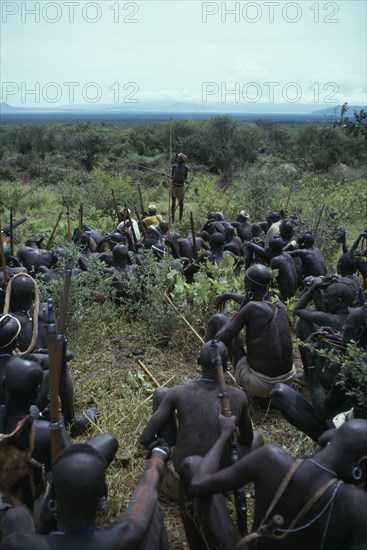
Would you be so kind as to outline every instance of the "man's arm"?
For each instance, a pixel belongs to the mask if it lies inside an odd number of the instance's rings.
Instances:
[[[220,414],[221,434],[213,446],[197,465],[196,457],[188,457],[182,463],[180,470],[185,476],[185,470],[190,473],[191,467],[191,463],[195,464],[195,470],[191,482],[191,489],[201,495],[208,495],[227,492],[235,489],[245,484],[258,479],[261,472],[263,463],[268,461],[269,450],[271,460],[274,454],[272,449],[274,446],[263,447],[250,453],[235,464],[218,472],[221,456],[235,428],[235,417],[226,418]]]
[[[148,531],[149,525],[155,512],[158,501],[158,486],[164,471],[165,464],[168,458],[168,449],[159,447],[152,450],[151,457],[146,467],[142,477],[135,489],[130,499],[128,506],[127,511],[119,516],[111,526],[111,530],[117,529],[122,530],[121,535],[121,550],[136,549]]]
[[[217,296],[213,299],[213,303],[216,308],[220,309],[225,305],[227,301],[231,300],[235,302],[240,305],[243,302],[244,296],[243,294],[239,294],[228,292],[222,294]]]
[[[225,324],[220,330],[216,333],[215,338],[220,340],[228,346],[231,342],[234,337],[238,334],[245,325],[251,316],[252,307],[252,303],[250,302],[242,306]]]
[[[158,433],[168,421],[173,413],[176,407],[175,388],[171,388],[167,393],[162,400],[157,409],[153,414],[147,425],[143,431],[140,437],[139,441],[143,446],[147,447],[155,440]]]
[[[321,386],[317,370],[314,366],[308,368],[309,376],[310,394],[313,407],[316,415],[319,420],[328,420],[338,413],[339,413],[345,401],[345,394],[343,390],[340,386],[335,385],[335,380],[329,391],[327,391]]]
[[[250,447],[253,441],[253,428],[252,423],[249,412],[248,399],[244,393],[244,403],[242,404],[242,408],[241,413],[238,419],[238,430],[239,428],[238,442],[245,446]]]

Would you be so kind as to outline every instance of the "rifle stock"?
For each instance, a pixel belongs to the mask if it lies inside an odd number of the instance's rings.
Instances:
[[[221,409],[223,416],[230,417],[231,415],[230,401],[225,382],[222,360],[218,350],[218,341],[214,339],[212,342],[212,361],[215,363],[220,392],[219,397],[221,401]],[[247,533],[247,513],[246,496],[244,487],[239,487],[234,492],[234,498],[236,510],[238,528],[242,536]],[[237,445],[234,433],[229,443],[230,459],[232,464],[235,464],[238,460]]]
[[[62,410],[65,419],[67,415],[65,408],[66,400],[66,377],[67,373],[66,354],[66,347],[67,341],[65,335],[65,330],[69,297],[71,284],[72,268],[72,258],[68,257],[66,261],[64,276],[64,284],[58,328],[57,343],[57,358],[59,377],[59,392]]]

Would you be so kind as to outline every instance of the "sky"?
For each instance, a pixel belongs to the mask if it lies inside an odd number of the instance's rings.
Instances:
[[[272,109],[273,105],[286,104],[290,107],[307,104],[310,111],[330,107],[347,102],[351,105],[366,105],[366,5],[366,0],[311,1],[305,0],[292,1],[282,0],[231,2],[203,2],[199,0],[151,0],[128,2],[113,0],[1,1],[1,101],[13,106],[30,107],[53,107],[83,105],[97,107],[106,104],[137,110],[163,104],[178,107],[193,103],[204,109],[216,104],[246,110]]]

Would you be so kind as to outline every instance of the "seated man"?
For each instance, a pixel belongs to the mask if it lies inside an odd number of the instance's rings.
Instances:
[[[278,270],[278,274],[276,278],[276,282],[280,293],[281,300],[285,301],[293,296],[296,292],[298,280],[296,266],[292,257],[287,252],[283,252],[284,242],[281,237],[274,237],[269,243],[269,249],[270,258],[269,267],[274,270]]]
[[[220,408],[218,377],[212,355],[211,342],[206,342],[201,349],[199,360],[202,370],[202,376],[189,384],[156,390],[154,400],[155,411],[141,436],[140,441],[144,446],[148,447],[156,437],[163,437],[171,446],[175,445],[172,461],[176,472],[185,458],[193,453],[203,456],[211,447],[218,437],[218,429],[217,420]],[[263,443],[260,434],[254,434],[249,413],[247,397],[242,390],[234,387],[227,387],[232,411],[236,411],[237,421],[239,431],[238,440],[238,454],[242,456]],[[203,540],[187,512],[185,494],[180,490],[180,501],[181,513],[187,537],[191,548],[202,548]],[[227,530],[220,531],[219,527],[209,535],[215,543],[232,540],[237,540],[238,534]],[[220,342],[218,349],[225,369],[228,355],[226,347]],[[224,452],[221,461],[222,466],[230,464],[227,456]],[[223,501],[223,495],[217,495],[216,501]],[[175,410],[178,416],[178,426],[176,426]],[[205,519],[203,522],[205,531]]]
[[[143,219],[142,222],[145,228],[146,228],[152,225],[159,225],[163,218],[160,214],[157,214],[157,208],[154,204],[150,204],[148,207],[148,216]]]
[[[344,325],[349,311],[349,307],[353,307],[355,300],[355,291],[353,287],[349,282],[339,281],[337,277],[318,277],[311,280],[311,284],[303,294],[293,308],[293,315],[299,317],[296,328],[296,334],[299,339],[305,342],[309,336],[317,330],[319,326],[329,327],[336,332],[340,332]],[[312,363],[310,356],[310,352],[302,346],[300,346],[300,353],[304,369],[304,375],[307,380],[308,368]],[[319,312],[306,308],[313,299],[320,308]]]
[[[229,319],[223,315],[219,314],[214,315],[209,321],[205,340],[216,338],[225,343],[235,366],[237,382],[243,387],[247,394],[260,398],[269,398],[271,390],[277,382],[291,383],[295,372],[293,365],[292,342],[288,317],[283,304],[279,301],[271,301],[268,297],[268,288],[271,282],[271,275],[269,269],[262,265],[256,264],[248,269],[245,274],[245,296],[233,294],[225,294],[217,298],[216,303],[219,307],[229,298],[241,304],[239,310]],[[242,328],[246,328],[246,351],[238,338]]]
[[[364,389],[367,378],[367,361],[363,357],[359,360],[352,357],[352,364],[348,364],[345,347],[352,340],[363,350],[367,350],[367,306],[352,309],[347,318],[343,333],[344,343],[342,339],[335,336],[330,329],[323,329],[311,336],[310,341],[313,349],[310,353],[313,360],[308,369],[311,399],[311,403],[294,389],[281,384],[277,384],[271,394],[271,400],[274,406],[279,409],[287,420],[293,425],[315,441],[327,430],[333,426],[334,417],[340,413],[348,410],[348,413],[342,416],[346,419],[350,416],[357,418],[367,418],[367,407],[364,395]],[[326,349],[330,352],[335,344],[333,364],[317,355],[317,349]],[[353,406],[353,413],[349,410]]]
[[[366,548],[367,534],[366,512],[367,496],[364,490],[358,487],[367,477],[367,420],[352,420],[334,432],[327,445],[310,458],[303,460],[296,460],[277,446],[267,445],[253,452],[225,470],[218,471],[220,457],[235,428],[234,418],[220,417],[222,434],[204,458],[188,457],[181,466],[182,473],[191,483],[192,493],[207,497],[208,507],[211,495],[232,490],[241,485],[253,481],[255,485],[255,503],[253,532],[245,537],[237,548],[247,548],[293,550],[309,550],[313,548],[336,550],[362,550]]]
[[[317,277],[318,276],[324,276],[327,274],[327,270],[325,262],[320,250],[314,246],[315,236],[311,233],[306,232],[300,236],[298,249],[290,250],[288,253],[293,257],[300,258],[302,263],[302,273],[300,277],[301,280],[306,277],[311,276]]]
[[[37,535],[29,529],[28,534],[22,526],[29,523],[29,518],[23,508],[16,508],[8,511],[5,526],[6,530],[9,534],[0,545],[1,550],[22,550],[26,548],[41,550],[82,549],[94,550],[125,549],[160,549],[168,548],[160,509],[158,503],[157,488],[164,469],[164,465],[168,455],[167,447],[158,446],[153,449],[146,469],[131,498],[126,512],[118,516],[109,528],[103,531],[96,527],[95,520],[99,502],[105,491],[105,473],[107,464],[102,454],[88,444],[72,445],[60,453],[53,464],[53,478],[58,516],[58,529],[48,535]]]

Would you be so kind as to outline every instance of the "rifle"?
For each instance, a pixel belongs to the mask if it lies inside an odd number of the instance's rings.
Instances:
[[[60,212],[60,213],[57,219],[54,227],[46,245],[46,250],[49,250],[51,246],[56,230],[62,216],[63,212]]]
[[[13,223],[13,208],[11,205],[10,212],[10,255],[13,256],[14,256],[14,246]]]
[[[146,232],[143,222],[142,224],[142,220],[136,208],[135,210],[136,214],[139,225],[145,241],[146,237]]]
[[[72,258],[68,257],[66,261],[64,276],[64,284],[60,315],[58,326],[59,327],[57,337],[58,370],[59,374],[59,392],[63,416],[66,418],[67,414],[64,409],[66,402],[66,376],[67,372],[66,355],[66,350],[67,340],[65,336],[65,330],[67,314],[67,310],[70,290],[72,271]]]
[[[52,461],[54,461],[61,450],[61,435],[62,423],[60,422],[59,411],[59,400],[58,396],[59,392],[59,382],[58,363],[57,352],[56,329],[56,325],[52,299],[48,299],[48,308],[47,312],[48,318],[48,343],[49,365],[49,376],[50,398],[50,418],[51,440],[51,447]]]
[[[121,223],[122,221],[122,217],[119,211],[115,195],[113,188],[112,190],[112,195],[114,206],[115,212],[117,217],[118,223]]]
[[[195,261],[198,257],[198,252],[197,247],[195,234],[194,223],[193,218],[192,211],[190,211],[190,220],[192,235],[193,242],[192,246],[193,258]]]
[[[222,360],[218,350],[218,342],[215,338],[211,343],[212,355],[212,360],[216,367],[217,374],[220,392],[219,397],[221,401],[221,409],[223,416],[230,417],[231,413],[229,396],[226,389]],[[238,528],[242,536],[247,532],[247,513],[246,496],[244,487],[239,487],[234,492],[234,496]],[[235,464],[238,460],[237,445],[234,433],[229,443],[230,456],[231,464]]]
[[[15,222],[13,222],[12,226],[13,230],[20,225],[26,221],[28,220],[26,219],[28,218],[24,217]],[[1,232],[2,233],[5,235],[9,235],[10,233],[11,228],[11,224],[4,226]]]
[[[124,211],[126,214],[130,225],[132,237],[132,242],[133,246],[132,247],[134,252],[136,253],[136,249],[137,239],[134,228],[132,222],[129,210],[127,207],[126,202],[124,206]],[[126,226],[126,221],[124,225]]]
[[[138,191],[140,200],[141,214],[143,216],[145,216],[145,212],[143,202],[142,195],[139,183],[138,186]]]
[[[5,290],[7,285],[9,277],[8,278],[7,269],[5,256],[3,244],[3,232],[1,231],[2,219],[2,214],[0,210],[0,250],[1,262],[4,279],[4,288]]]
[[[68,205],[67,208],[67,236],[69,243],[71,240],[71,220],[70,205]]]
[[[79,214],[78,223],[78,228],[80,232],[82,231],[83,219],[83,203],[81,203],[79,208],[78,210]]]

